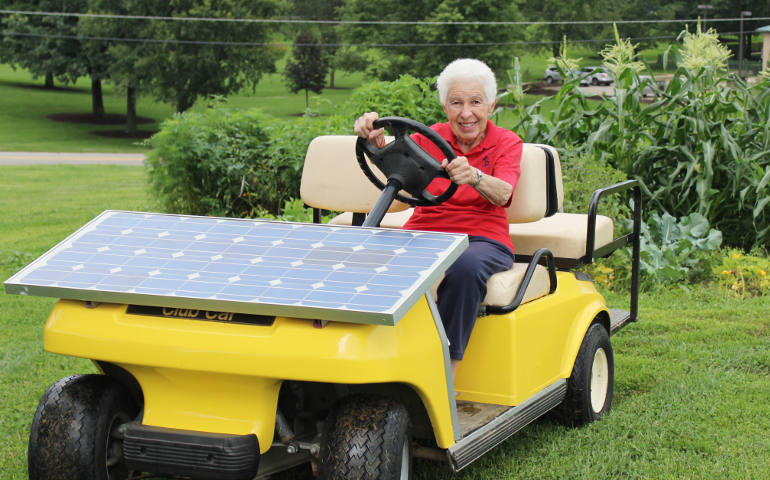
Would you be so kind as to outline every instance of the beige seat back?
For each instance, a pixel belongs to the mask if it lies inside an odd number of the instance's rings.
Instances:
[[[556,148],[552,146],[543,144],[530,144],[549,151],[551,156],[553,159],[553,165],[554,171],[553,180],[555,184],[557,200],[557,211],[561,212],[563,211],[564,193],[563,180],[559,154]]]
[[[356,136],[321,136],[313,140],[308,149],[302,176],[301,198],[309,206],[328,210],[358,213],[368,213],[381,193],[360,170],[355,154]],[[553,147],[547,147],[554,157],[553,167],[548,166],[547,155],[541,146],[533,144],[524,144],[522,153],[520,178],[510,206],[507,210],[509,223],[525,223],[539,220],[548,214],[554,200],[549,200],[548,176],[550,168],[555,168],[556,186],[559,208],[563,202],[563,191],[558,154]],[[383,226],[400,228],[410,216],[409,211],[397,215],[389,213],[383,221]],[[331,221],[336,224],[350,224],[353,218],[351,213],[346,213]],[[396,200],[388,212],[403,212],[408,206]],[[371,169],[383,178],[377,168]]]
[[[359,166],[355,153],[356,136],[333,135],[316,137],[309,146],[306,155],[301,180],[300,196],[304,203],[311,207],[327,210],[360,213],[369,213],[381,193],[365,175]],[[390,207],[389,212],[397,212],[407,209],[409,205],[396,201]],[[386,181],[377,168],[372,166],[372,171],[379,175],[382,180]]]
[[[549,199],[550,188],[555,188],[558,199],[558,208],[563,204],[563,190],[561,172],[557,153],[553,147],[524,143],[520,166],[521,170],[520,177],[512,198],[511,204],[507,209],[509,223],[524,223],[536,221],[550,214],[549,207],[556,209],[552,204],[555,199]],[[549,188],[549,168],[554,168],[555,185]],[[549,165],[547,154],[544,148],[548,149],[553,156],[553,163]]]

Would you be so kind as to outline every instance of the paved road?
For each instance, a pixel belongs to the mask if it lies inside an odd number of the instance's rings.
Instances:
[[[141,166],[145,158],[144,154],[91,153],[63,153],[41,152],[0,152],[0,166],[5,165],[29,165],[52,164],[115,164]]]

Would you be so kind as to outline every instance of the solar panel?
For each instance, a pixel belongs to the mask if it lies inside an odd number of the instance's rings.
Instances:
[[[105,211],[5,282],[6,292],[70,299],[268,315],[278,315],[325,320],[394,325],[431,286],[468,245],[467,236],[441,233],[269,221],[116,211]]]

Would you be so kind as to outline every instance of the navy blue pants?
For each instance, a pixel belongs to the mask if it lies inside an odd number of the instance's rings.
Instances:
[[[437,307],[450,343],[449,350],[451,359],[456,360],[462,359],[476,319],[479,307],[487,293],[486,282],[494,274],[511,268],[514,260],[513,254],[509,248],[498,242],[481,236],[470,236],[469,246],[447,270],[437,292]]]

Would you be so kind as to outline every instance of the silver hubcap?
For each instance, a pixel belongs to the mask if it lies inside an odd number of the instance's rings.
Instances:
[[[609,367],[606,352],[600,348],[595,352],[591,372],[591,404],[593,411],[597,414],[601,412],[605,405],[609,381]]]

